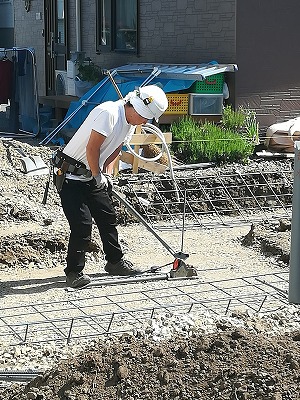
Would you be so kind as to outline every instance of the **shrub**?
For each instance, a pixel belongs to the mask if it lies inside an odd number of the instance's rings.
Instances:
[[[217,124],[207,121],[203,123],[196,122],[192,116],[186,116],[171,125],[171,130],[173,137],[171,148],[175,156],[187,163],[210,162],[222,163],[227,162],[243,161],[253,154],[253,151],[258,139],[258,125],[256,121],[255,113],[241,109],[234,111],[228,106],[224,108],[221,122]]]

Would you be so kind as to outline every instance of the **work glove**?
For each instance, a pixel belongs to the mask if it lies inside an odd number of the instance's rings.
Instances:
[[[93,180],[97,188],[103,190],[103,189],[107,189],[108,185],[108,181],[106,177],[103,173],[100,172],[98,175],[93,177]]]
[[[106,189],[109,195],[110,194],[112,193],[113,185],[113,181],[111,176],[107,174],[104,174],[100,172],[98,175],[93,177],[94,179],[94,181],[97,187],[98,188],[102,190],[102,189]]]
[[[104,174],[105,177],[107,181],[107,191],[109,195],[111,195],[113,188],[113,180],[112,176],[108,174]]]

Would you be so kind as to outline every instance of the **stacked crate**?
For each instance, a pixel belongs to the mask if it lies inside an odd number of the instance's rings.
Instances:
[[[218,115],[222,114],[223,99],[223,95],[224,73],[219,74],[212,75],[201,81],[197,81],[193,83],[189,90],[190,91],[189,98],[189,115]]]
[[[195,81],[188,90],[188,93],[173,93],[167,94],[169,105],[165,113],[168,115],[174,114],[181,115],[222,115],[223,95],[224,73],[219,74],[212,75],[201,81]]]

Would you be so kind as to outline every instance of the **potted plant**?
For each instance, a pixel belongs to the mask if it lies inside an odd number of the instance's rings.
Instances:
[[[81,97],[89,90],[99,82],[102,78],[102,71],[100,67],[92,62],[90,59],[87,59],[83,62],[78,62],[77,65],[78,73],[75,80],[75,92],[76,96]]]

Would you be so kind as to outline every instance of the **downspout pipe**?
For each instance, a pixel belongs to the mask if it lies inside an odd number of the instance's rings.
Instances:
[[[290,264],[289,275],[289,303],[300,304],[300,248],[299,244],[300,240],[300,174],[300,141],[296,141],[294,145],[295,152],[294,167],[293,199],[292,200],[292,213],[291,236]]]
[[[76,52],[80,53],[82,51],[81,34],[81,0],[76,0],[76,6],[75,10],[76,14]]]

